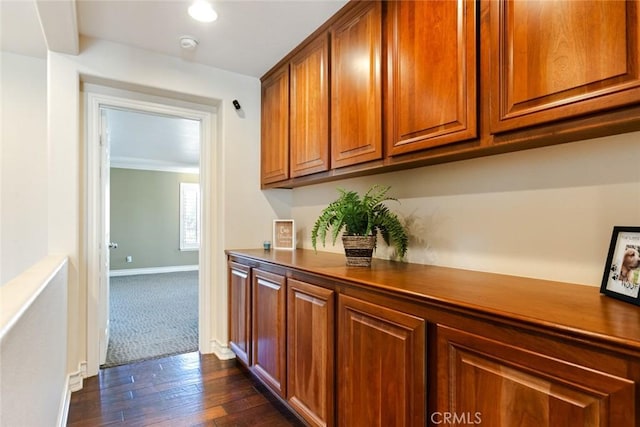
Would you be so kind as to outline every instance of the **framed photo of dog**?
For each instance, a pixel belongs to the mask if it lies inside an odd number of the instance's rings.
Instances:
[[[640,227],[625,227],[618,226],[614,227],[601,286],[601,293],[619,299],[638,305],[640,305]]]

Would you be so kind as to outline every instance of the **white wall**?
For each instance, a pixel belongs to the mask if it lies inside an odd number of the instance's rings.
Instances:
[[[366,191],[373,184],[392,185],[390,194],[400,199],[401,205],[390,203],[391,207],[408,221],[411,238],[407,259],[413,262],[509,274],[599,286],[601,281],[613,225],[640,225],[640,132],[603,138],[374,176],[293,189],[292,212],[303,248],[311,248],[310,231],[321,210],[337,196],[336,187]],[[376,256],[386,258],[391,251],[380,245]],[[325,250],[338,252],[342,250],[341,242],[334,248],[329,242]]]
[[[46,110],[46,60],[1,52],[0,63],[1,112],[0,175],[0,285],[4,284],[38,261],[47,254],[47,188],[46,183],[47,169]]]
[[[44,258],[0,289],[0,427],[34,427],[64,425],[70,396],[67,389],[66,361],[67,301],[67,262],[64,257],[50,256]]]
[[[82,194],[84,190],[82,180],[84,143],[79,136],[79,87],[80,75],[132,84],[136,86],[175,92],[182,95],[221,101],[219,130],[221,146],[217,147],[222,167],[216,172],[221,183],[219,197],[222,202],[220,241],[223,248],[256,247],[262,242],[266,230],[270,230],[271,222],[277,215],[289,216],[288,192],[260,192],[259,187],[260,83],[258,79],[188,62],[174,58],[109,42],[83,39],[78,57],[49,52],[49,138],[50,144],[49,167],[49,251],[70,254],[69,278],[70,370],[76,369],[78,363],[86,359],[86,273],[83,266],[86,248],[81,247],[84,219]],[[217,275],[212,294],[214,315],[213,338],[224,344],[227,338],[226,307],[226,279],[224,254],[220,251],[212,261]],[[243,113],[238,115],[230,102],[237,98],[242,106]]]

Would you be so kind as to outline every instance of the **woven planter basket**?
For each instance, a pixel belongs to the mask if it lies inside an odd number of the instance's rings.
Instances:
[[[376,240],[376,236],[356,236],[347,235],[342,237],[343,244],[347,261],[346,266],[370,267],[371,263],[372,254],[375,247]]]

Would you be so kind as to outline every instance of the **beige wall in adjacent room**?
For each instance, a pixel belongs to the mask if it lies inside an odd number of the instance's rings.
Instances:
[[[0,285],[4,284],[21,273],[47,255],[47,125],[46,121],[47,67],[45,60],[1,51],[0,64],[1,107],[0,180]]]
[[[408,258],[411,262],[501,273],[596,286],[600,285],[613,225],[640,226],[640,132],[626,134],[422,168],[298,188],[293,190],[292,214],[296,222],[301,247],[310,248],[310,231],[320,211],[337,196],[336,187],[363,190],[374,184],[392,185],[391,194],[400,199],[400,204],[388,204],[406,220],[411,235]],[[380,245],[375,256],[384,258],[390,255],[386,247]],[[339,252],[342,248],[340,241],[335,248],[329,243],[323,250]]]
[[[198,183],[199,177],[195,174],[115,168],[111,168],[110,186],[111,202],[110,229],[111,241],[118,243],[118,248],[110,251],[110,270],[116,270],[136,268],[166,267],[198,264],[198,251],[180,251],[179,191],[181,182]],[[127,255],[132,257],[132,263],[125,262]]]

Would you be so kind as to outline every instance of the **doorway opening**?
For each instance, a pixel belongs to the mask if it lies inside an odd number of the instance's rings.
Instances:
[[[106,361],[112,325],[109,318],[110,278],[118,281],[122,277],[138,277],[170,274],[196,277],[197,321],[194,326],[197,331],[197,349],[207,353],[211,351],[209,343],[211,316],[211,285],[212,265],[202,260],[211,259],[218,249],[209,230],[216,228],[215,213],[217,207],[215,175],[212,170],[215,164],[215,151],[217,109],[204,105],[202,110],[153,101],[136,99],[137,95],[124,97],[89,91],[85,88],[87,143],[87,279],[88,283],[87,302],[87,374],[93,376]],[[148,185],[146,190],[130,185],[137,180],[144,181],[153,176],[178,178],[179,183],[172,197],[178,204],[172,214],[179,220],[181,216],[184,222],[177,226],[177,240],[159,256],[165,265],[152,265],[151,253],[158,250],[145,245],[151,238],[158,247],[157,232],[150,237],[138,236],[130,239],[131,229],[125,229],[136,215],[149,218],[143,223],[138,222],[138,228],[144,228],[157,219],[158,213],[139,213],[139,208],[130,203],[132,197],[148,201],[151,192],[162,192],[157,185]],[[123,149],[111,146],[118,132],[132,132],[111,127],[111,120],[138,122],[146,120],[155,124],[151,126],[157,134],[149,136],[157,158],[147,158],[141,155],[140,147],[125,142]],[[115,182],[110,177],[113,170],[130,201],[122,204],[118,216],[123,229],[119,233],[120,243],[110,234],[111,188]],[[195,142],[191,144],[191,165],[185,158],[171,159],[171,150],[160,140],[169,139],[179,126],[189,129]],[[196,191],[180,189],[180,182],[193,184],[195,174],[198,187]],[[173,327],[165,312],[159,315],[165,319],[164,329]],[[168,228],[173,228],[166,219],[154,222]],[[174,290],[170,285],[168,290],[160,290],[153,295],[162,295]],[[183,260],[169,261],[169,251]],[[166,122],[164,126],[156,122],[173,121],[174,128]],[[183,207],[179,207],[181,193]],[[161,167],[165,171],[152,171]],[[110,262],[116,261],[113,270]],[[160,354],[142,358],[159,357]],[[108,363],[112,366],[121,363]]]
[[[107,343],[101,342],[100,363],[103,368],[198,350],[198,254],[200,246],[200,204],[199,164],[201,138],[200,133],[201,121],[188,118],[106,106],[101,108],[104,153],[108,158],[108,170],[101,172],[102,187],[105,191],[105,239],[108,243],[108,276],[104,278],[108,304],[108,315],[106,321]]]

